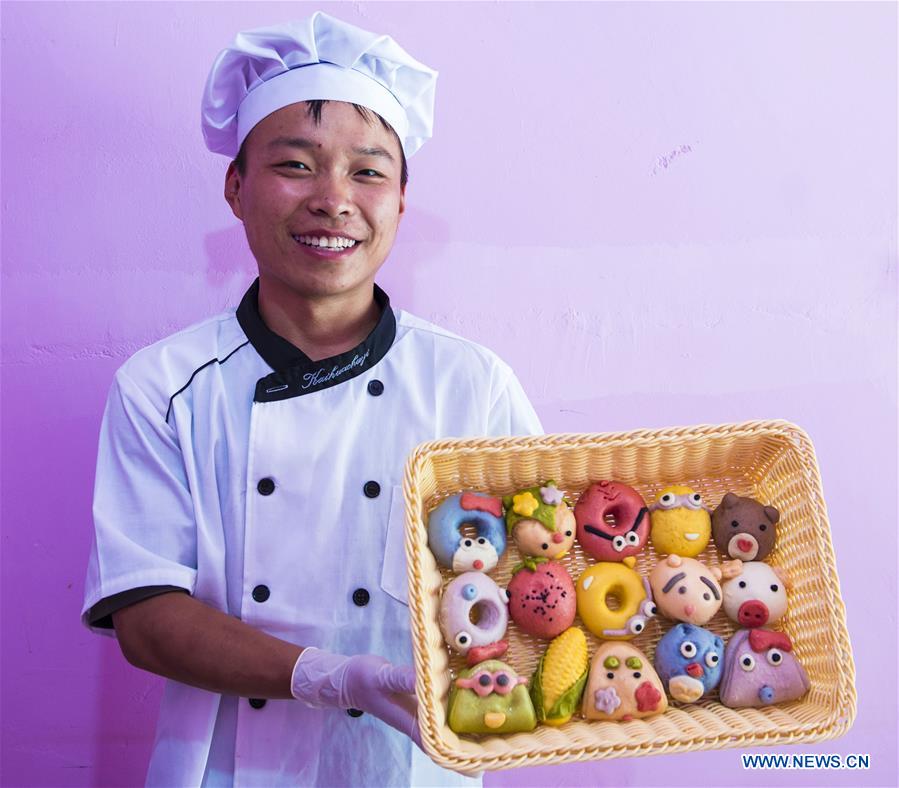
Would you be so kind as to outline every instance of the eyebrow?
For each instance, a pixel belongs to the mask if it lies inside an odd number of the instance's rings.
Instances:
[[[708,578],[704,576],[700,576],[700,580],[709,587],[715,596],[716,600],[721,599],[720,594],[715,584]]]
[[[686,576],[684,572],[680,572],[669,579],[662,589],[663,593],[668,593],[674,585],[675,585]]]
[[[270,149],[284,146],[305,149],[315,149],[321,145],[307,138],[297,137],[286,137],[282,136],[274,139],[269,142],[267,146]],[[372,146],[370,147],[356,147],[352,149],[355,154],[365,156],[373,156],[386,158],[392,162],[395,161],[394,156],[388,151],[382,147],[378,146]]]
[[[366,156],[373,156],[386,158],[392,162],[394,161],[394,157],[389,151],[379,146],[374,146],[372,147],[363,147],[353,148],[353,152],[359,155]]]
[[[302,148],[303,149],[311,149],[317,147],[317,144],[307,138],[295,137],[285,137],[281,136],[274,139],[269,142],[267,146],[269,149],[282,146]]]

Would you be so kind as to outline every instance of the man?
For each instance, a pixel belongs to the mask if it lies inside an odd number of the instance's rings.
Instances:
[[[303,22],[241,33],[214,64],[203,99],[203,129],[209,148],[232,157],[224,197],[244,227],[260,273],[239,306],[137,352],[115,375],[101,431],[94,506],[96,536],[87,578],[83,619],[94,630],[115,633],[129,662],[168,678],[147,782],[162,785],[364,785],[449,784],[463,779],[434,765],[418,750],[403,541],[402,472],[407,453],[422,441],[448,436],[537,433],[541,426],[513,373],[492,353],[392,307],[373,279],[391,249],[405,205],[406,160],[430,134],[436,73],[412,59],[394,42],[318,13]]]

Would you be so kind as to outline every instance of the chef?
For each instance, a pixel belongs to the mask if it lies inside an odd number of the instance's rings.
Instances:
[[[406,457],[417,443],[443,437],[540,433],[540,423],[511,369],[490,351],[391,306],[388,295],[373,282],[392,245],[405,205],[406,161],[431,134],[436,72],[416,61],[393,41],[317,12],[303,21],[243,32],[215,59],[202,100],[202,129],[209,149],[230,157],[224,196],[244,228],[260,274],[236,307],[138,351],[115,374],[101,427],[94,501],[95,538],[87,575],[82,621],[95,631],[116,636],[130,663],[167,677],[147,783],[153,785],[453,785],[468,779],[439,768],[419,750],[403,538],[402,472]]]

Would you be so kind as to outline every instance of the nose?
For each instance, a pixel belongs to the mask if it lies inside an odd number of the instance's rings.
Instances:
[[[564,536],[560,533],[559,532],[555,532],[552,536],[552,541],[557,544],[562,542],[564,540]]]
[[[684,611],[686,616],[692,616],[695,611],[695,606],[691,604],[687,604],[686,606],[685,604]]]
[[[763,626],[767,621],[769,617],[769,611],[766,605],[759,600],[750,600],[741,604],[738,610],[737,617],[738,622],[745,627],[752,628]]]
[[[313,187],[313,191],[308,200],[308,208],[314,215],[335,219],[349,216],[353,211],[352,192],[349,184],[339,176],[326,173],[322,173],[316,176]]]
[[[484,566],[483,561],[479,560],[481,559],[476,559],[473,563],[473,567],[475,570],[479,570],[483,569]]]

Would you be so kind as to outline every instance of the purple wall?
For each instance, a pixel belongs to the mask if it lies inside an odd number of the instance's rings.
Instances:
[[[440,72],[436,136],[411,162],[409,209],[381,282],[399,305],[493,348],[516,368],[548,431],[598,431],[783,417],[805,426],[817,446],[858,669],[859,713],[853,731],[838,741],[783,751],[871,753],[869,772],[743,772],[737,750],[514,771],[487,776],[488,785],[896,784],[896,216],[896,6],[889,3],[452,4],[322,4],[321,8],[369,29],[387,31]],[[91,533],[90,503],[98,428],[110,376],[130,352],[187,324],[235,303],[253,275],[253,260],[221,193],[226,161],[205,152],[198,127],[198,100],[211,59],[238,29],[276,22],[320,7],[294,3],[2,3],[3,434],[2,447],[2,785],[122,785],[142,782],[162,683],[127,666],[113,642],[91,636],[77,622]]]

